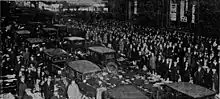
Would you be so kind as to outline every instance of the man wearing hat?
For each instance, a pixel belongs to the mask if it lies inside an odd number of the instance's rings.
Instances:
[[[44,93],[45,99],[50,99],[51,98],[53,94],[53,88],[54,90],[53,86],[54,88],[54,84],[53,84],[51,76],[48,76],[47,80],[46,81],[43,86]]]
[[[216,74],[216,69],[212,69],[213,74],[212,75],[213,84],[212,85],[212,90],[218,93],[219,93],[219,78],[217,72]]]
[[[201,85],[202,85],[202,83],[203,79],[202,81],[203,76],[202,67],[200,66],[199,65],[198,69],[194,74],[195,79],[194,84]]]
[[[25,78],[26,77],[22,76],[21,75],[20,80],[18,84],[18,91],[17,89],[18,93],[18,98],[21,99],[22,99],[25,93],[25,88],[26,90],[27,86],[25,83]]]
[[[204,73],[204,77],[203,81],[204,79],[203,83],[204,81],[204,86],[209,89],[212,89],[212,72],[211,72],[209,67],[206,67],[206,72]]]

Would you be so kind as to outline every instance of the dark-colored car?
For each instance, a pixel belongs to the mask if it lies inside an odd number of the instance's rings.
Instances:
[[[48,67],[48,71],[55,74],[59,71],[57,70],[59,70],[63,69],[64,65],[69,58],[69,54],[64,50],[59,48],[54,49],[56,48],[50,48],[52,49],[48,49],[44,50],[44,53],[43,57],[45,58],[43,58],[45,61],[45,63]]]
[[[85,52],[86,48],[86,42],[84,38],[80,37],[64,37],[63,40],[62,48],[66,50],[67,52],[72,53],[76,55],[77,55],[77,56],[82,58],[83,56],[84,55],[80,55],[78,54],[83,54]]]
[[[95,63],[100,65],[102,69],[103,68],[106,67],[108,71],[112,73],[116,73],[118,68],[116,55],[116,51],[112,49],[106,47],[98,46],[94,46],[92,47],[88,47],[88,53],[87,51],[88,60],[89,60]]]

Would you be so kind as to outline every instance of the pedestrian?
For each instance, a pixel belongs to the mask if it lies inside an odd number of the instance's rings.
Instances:
[[[25,82],[27,83],[27,87],[33,89],[34,88],[35,78],[34,80],[36,73],[35,75],[35,71],[34,73],[31,68],[28,68],[25,74],[26,78],[26,81]]]
[[[177,66],[177,62],[175,61],[172,66],[171,69],[171,75],[170,80],[174,82],[177,82],[179,78],[179,70]]]
[[[69,84],[67,92],[69,99],[81,99],[82,97],[82,95],[77,84],[76,84],[75,80],[72,80],[70,86]]]
[[[18,84],[18,90],[17,94],[18,92],[18,97],[19,99],[23,99],[25,92],[26,87],[27,89],[27,85],[25,83],[25,77],[23,76],[21,76]]]
[[[53,94],[53,88],[54,90],[53,86],[54,88],[54,84],[53,84],[51,76],[48,76],[47,81],[46,79],[46,83],[45,81],[43,87],[44,94],[44,98],[46,99],[50,99],[51,98]]]
[[[219,93],[219,78],[217,72],[216,74],[216,69],[212,69],[213,74],[212,75],[213,84],[212,85],[212,90],[216,92],[217,93]]]
[[[28,48],[25,48],[25,52],[23,53],[24,63],[24,64],[26,68],[25,68],[26,70],[29,63],[30,52],[29,52]]]
[[[152,72],[152,74],[155,74],[156,72],[156,57],[153,52],[152,54],[151,52],[150,64]]]
[[[181,81],[185,82],[189,82],[190,80],[190,76],[191,78],[190,73],[190,66],[189,68],[188,63],[187,61],[185,65],[184,74],[182,78],[181,76],[182,80]]]
[[[211,89],[212,89],[212,85],[213,81],[212,78],[212,69],[211,72],[209,67],[207,67],[205,74],[204,72],[204,76],[203,80],[205,81],[203,81],[206,88]]]
[[[203,77],[204,74],[202,70],[201,66],[199,66],[198,69],[194,74],[195,80],[194,79],[194,84],[201,85],[202,85]]]

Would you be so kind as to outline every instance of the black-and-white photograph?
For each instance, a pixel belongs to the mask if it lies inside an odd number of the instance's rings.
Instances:
[[[0,14],[0,90],[0,99],[220,99],[220,67],[220,0],[38,0],[4,0],[0,2],[1,9]]]

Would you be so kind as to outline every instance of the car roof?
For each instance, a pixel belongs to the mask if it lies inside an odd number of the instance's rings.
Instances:
[[[115,50],[105,47],[100,46],[97,46],[93,47],[89,47],[88,49],[98,53],[103,53],[101,54],[106,53],[110,53],[115,52]]]
[[[150,99],[146,96],[145,96],[143,92],[141,91],[136,87],[132,85],[122,85],[115,87],[111,89],[107,90],[108,95],[112,98],[117,99]]]
[[[73,61],[68,63],[68,66],[77,71],[77,72],[84,73],[82,74],[97,72],[102,70],[95,64],[87,60],[76,60],[78,61]]]
[[[44,40],[40,38],[29,38],[26,40],[30,43],[40,43],[44,42]]]
[[[54,28],[43,28],[44,31],[58,31]]]
[[[54,57],[67,56],[68,54],[65,50],[58,48],[52,48],[48,49],[45,49],[44,52],[45,53],[49,56]]]
[[[78,40],[86,40],[84,38],[80,37],[76,37],[72,36],[74,37],[65,37],[63,38],[71,41]]]
[[[30,34],[30,31],[26,30],[17,30],[16,33],[19,34]]]
[[[61,24],[55,24],[52,26],[59,27],[65,27],[67,25]]]
[[[193,84],[186,82],[178,82],[174,83],[166,84],[167,87],[168,85],[168,87],[173,89],[188,96],[195,98],[201,98],[209,96],[212,96],[216,94],[215,92],[204,87],[194,84]]]
[[[42,22],[30,21],[29,20],[29,24],[44,24]]]

